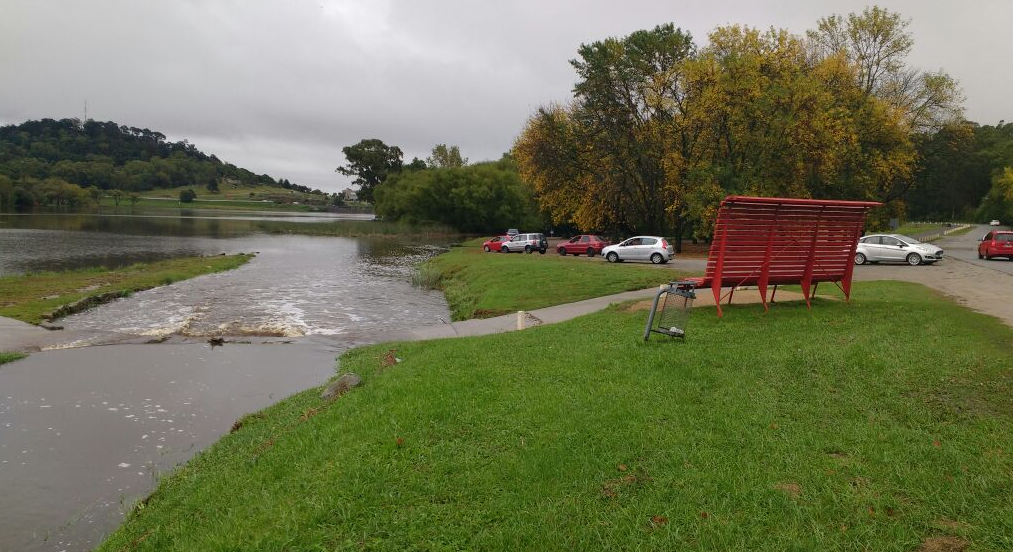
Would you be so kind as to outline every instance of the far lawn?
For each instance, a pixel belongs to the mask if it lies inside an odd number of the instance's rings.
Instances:
[[[98,268],[73,270],[62,272],[49,272],[0,277],[0,315],[35,324],[42,322],[48,314],[60,307],[88,297],[94,297],[110,293],[126,295],[133,292],[168,284],[200,275],[233,269],[248,262],[254,256],[249,254],[207,257],[184,257],[149,263],[141,263],[117,269]]]
[[[598,257],[591,259],[570,256],[562,257],[551,250],[545,254],[503,253],[486,253],[481,250],[482,239],[470,241],[430,260],[419,269],[421,282],[443,289],[455,320],[490,317],[520,310],[529,310],[627,291],[654,287],[686,274],[645,264],[627,263],[611,264]]]
[[[880,550],[1013,550],[1013,372],[1013,330],[992,318],[971,312],[916,284],[856,283],[853,303],[818,298],[810,312],[802,303],[777,303],[766,315],[759,305],[729,306],[720,320],[709,307],[694,312],[686,342],[656,336],[646,343],[640,339],[646,313],[618,307],[556,325],[485,337],[387,344],[353,350],[342,357],[339,370],[360,373],[365,383],[332,403],[319,399],[320,389],[306,391],[241,421],[236,431],[166,478],[99,550],[658,550]],[[382,359],[390,348],[404,361],[384,368]],[[519,263],[547,260],[517,256]]]

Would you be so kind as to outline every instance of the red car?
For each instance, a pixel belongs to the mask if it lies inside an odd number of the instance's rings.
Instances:
[[[504,235],[502,236],[498,236],[484,242],[483,245],[483,251],[488,252],[500,252],[502,244],[503,243],[510,240],[510,236]]]
[[[600,255],[603,248],[609,245],[609,242],[595,235],[579,235],[565,242],[560,243],[557,247],[557,252],[561,255],[571,254],[576,256],[581,254],[585,254],[589,257]]]
[[[978,259],[983,258],[990,261],[993,257],[1005,257],[1010,260],[1013,260],[1013,231],[1001,231],[997,230],[988,232],[981,240],[978,247]]]

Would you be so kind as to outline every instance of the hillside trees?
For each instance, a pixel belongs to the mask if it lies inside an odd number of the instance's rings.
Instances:
[[[171,142],[160,132],[118,125],[112,122],[89,121],[82,123],[76,119],[44,119],[0,127],[0,173],[15,182],[40,182],[50,178],[57,178],[82,187],[95,187],[101,190],[147,191],[156,188],[184,186],[206,186],[210,183],[228,179],[243,185],[277,185],[270,176],[260,175],[221,161],[217,157],[203,153],[187,141]],[[311,193],[311,188],[289,183],[286,188]]]

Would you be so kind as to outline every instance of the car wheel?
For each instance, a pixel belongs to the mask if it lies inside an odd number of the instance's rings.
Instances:
[[[483,248],[486,253],[487,251],[487,253],[491,251],[490,247],[487,245],[486,244]]]
[[[499,252],[502,253],[509,253],[509,250],[507,246],[506,245],[502,245],[500,248]]]
[[[539,254],[543,254],[544,255],[547,251],[547,249],[539,249]]]
[[[608,262],[613,263],[617,262],[619,260],[618,257],[617,253],[613,252],[611,252],[607,254],[606,259]]]
[[[983,256],[980,252],[979,250],[978,255],[978,259],[982,259],[983,257]]]
[[[984,256],[984,259],[987,260],[991,260],[992,258],[992,257],[987,251]]]
[[[867,261],[866,256],[862,253],[856,253],[854,260],[855,265],[864,265]]]
[[[566,256],[566,250],[563,248],[558,248],[557,251],[560,256]]]
[[[524,248],[524,252],[528,254],[532,253],[532,250],[530,246],[528,245],[527,244]]]
[[[652,263],[657,265],[662,263],[664,259],[662,255],[659,253],[655,253],[650,256],[650,259]]]
[[[589,258],[594,256],[594,252],[593,248],[589,248],[591,247],[587,248],[586,253]]]
[[[922,258],[919,254],[915,253],[910,253],[906,258],[907,263],[912,266],[919,266],[922,262]]]

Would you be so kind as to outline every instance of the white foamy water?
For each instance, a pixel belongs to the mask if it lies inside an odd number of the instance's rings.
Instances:
[[[231,251],[259,251],[258,256],[246,265],[232,271],[204,276],[147,291],[65,318],[61,322],[67,329],[113,331],[139,335],[234,336],[252,335],[293,337],[307,335],[348,336],[351,340],[360,341],[372,333],[437,323],[448,318],[448,309],[441,293],[421,290],[410,285],[411,266],[435,252],[432,247],[398,244],[386,241],[328,237],[254,235],[225,241]]]

